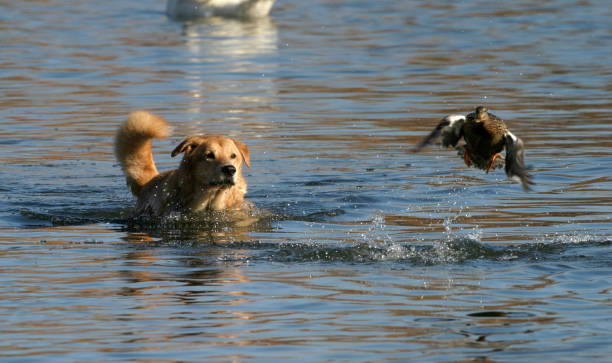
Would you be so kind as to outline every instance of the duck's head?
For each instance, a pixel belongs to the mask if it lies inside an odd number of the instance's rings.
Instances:
[[[478,106],[475,110],[476,120],[476,122],[480,122],[488,118],[488,110],[486,107],[482,106]]]

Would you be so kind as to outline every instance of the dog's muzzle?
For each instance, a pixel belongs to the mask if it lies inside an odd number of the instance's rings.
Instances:
[[[221,170],[225,175],[230,177],[234,176],[236,172],[236,168],[232,165],[226,165],[221,168]]]

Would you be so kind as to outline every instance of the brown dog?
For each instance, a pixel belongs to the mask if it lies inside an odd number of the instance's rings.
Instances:
[[[243,197],[247,190],[247,185],[241,172],[243,162],[250,168],[250,160],[248,148],[244,143],[224,136],[210,136],[200,135],[187,137],[171,153],[172,157],[185,152],[179,168],[161,173],[157,171],[153,158],[151,146],[153,138],[166,138],[170,133],[170,128],[164,119],[146,111],[137,111],[131,113],[126,121],[120,126],[115,139],[115,154],[126,176],[127,184],[137,198],[136,215],[164,216],[174,212],[185,213],[232,208],[239,208],[245,203]]]

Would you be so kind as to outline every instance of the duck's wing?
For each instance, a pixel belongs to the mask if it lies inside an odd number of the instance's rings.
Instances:
[[[435,142],[441,137],[441,142],[444,147],[452,146],[456,146],[458,142],[463,135],[463,127],[466,118],[462,115],[450,115],[443,118],[433,131],[413,150],[419,151],[426,146]]]
[[[525,165],[524,160],[524,146],[522,140],[517,137],[508,130],[505,134],[506,151],[505,170],[508,177],[518,179],[522,185],[523,189],[526,191],[530,191],[530,186],[535,184],[533,181],[528,169]]]

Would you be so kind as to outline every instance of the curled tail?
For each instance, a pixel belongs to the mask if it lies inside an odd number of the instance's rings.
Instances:
[[[153,158],[151,146],[153,138],[166,138],[170,133],[170,127],[162,117],[153,114],[146,111],[137,111],[130,113],[126,121],[120,126],[115,138],[115,154],[126,176],[126,182],[132,193],[136,196],[138,196],[143,186],[150,180],[158,174]]]

